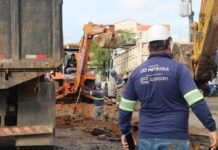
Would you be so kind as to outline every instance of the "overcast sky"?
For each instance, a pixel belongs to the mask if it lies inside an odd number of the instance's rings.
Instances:
[[[182,40],[183,42],[188,40],[188,18],[183,18],[179,16],[179,5],[182,0],[63,0],[63,19],[64,41],[66,43],[72,43],[79,42],[81,37],[83,33],[82,29],[84,24],[90,21],[94,23],[107,24],[112,24],[120,21],[126,19],[132,19],[142,24],[156,24],[154,23],[171,24],[171,33],[174,39],[178,40]],[[197,20],[199,12],[201,0],[193,0],[193,10],[195,13],[195,20]]]

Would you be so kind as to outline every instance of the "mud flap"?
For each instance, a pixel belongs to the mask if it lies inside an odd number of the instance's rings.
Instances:
[[[6,98],[4,94],[2,93],[0,93],[0,127],[4,127],[5,123],[6,109]]]
[[[24,147],[17,147],[17,149],[15,150],[54,150],[54,146],[41,146],[35,147],[31,147],[27,146],[29,147],[26,146]]]
[[[34,88],[37,87],[30,84],[23,84],[19,86],[18,87],[18,111],[17,124],[18,126],[37,125],[52,125],[54,131],[55,125],[55,86],[54,82],[39,82],[38,90],[34,90]],[[55,136],[53,131],[53,134],[49,134],[29,136],[21,136],[17,137],[16,144],[16,146],[29,146],[50,145],[54,145],[54,142]]]

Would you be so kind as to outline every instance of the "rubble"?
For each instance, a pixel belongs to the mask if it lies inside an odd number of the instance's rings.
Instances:
[[[101,140],[107,140],[108,138],[109,137],[105,134],[102,134],[98,136],[98,139]]]
[[[66,144],[63,144],[64,150],[68,150],[67,146],[69,141],[69,150],[73,147],[73,149],[78,150],[86,149],[90,150],[94,149],[117,150],[122,149],[120,138],[120,134],[118,126],[117,117],[116,117],[118,112],[114,111],[114,107],[106,107],[106,111],[109,113],[109,117],[108,121],[104,121],[98,120],[96,121],[91,118],[92,105],[88,104],[84,104],[80,103],[78,108],[78,112],[75,114],[73,114],[74,105],[69,104],[69,105],[62,106],[62,110],[57,111],[56,123],[57,135],[57,140],[59,145],[60,141],[64,142]],[[207,136],[191,135],[190,138],[190,144],[191,150],[201,150],[208,149],[209,145],[209,140]],[[139,114],[134,114],[132,124],[134,137],[137,138],[137,129],[138,125],[137,116]],[[201,128],[197,128],[197,126],[190,126],[190,130],[194,133],[199,133]],[[62,148],[57,148],[59,150]]]
[[[103,150],[101,149],[108,150],[122,150],[122,147],[120,141],[116,139],[120,138],[118,134],[116,134],[116,130],[112,131],[113,127],[112,123],[108,122],[106,123],[100,120],[95,122],[92,118],[88,117],[83,116],[85,115],[79,114],[72,114],[74,115],[70,115],[58,116],[56,119],[56,150],[84,150],[82,149],[91,150]]]

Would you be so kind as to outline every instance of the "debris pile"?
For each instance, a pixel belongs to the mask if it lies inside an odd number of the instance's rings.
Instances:
[[[87,132],[94,136],[98,136],[96,137],[100,140],[106,140],[120,142],[120,137],[118,135],[114,134],[115,133],[111,130],[106,128],[94,128],[88,131],[84,131]]]
[[[56,117],[56,128],[59,129],[69,129],[73,130],[75,129],[79,129],[94,136],[96,136],[101,139],[105,134],[106,138],[104,139],[112,141],[117,141],[117,139],[115,138],[119,137],[119,134],[118,125],[111,122],[107,122],[99,120],[97,121],[93,120],[91,117],[87,117],[82,114],[75,114],[71,115],[67,115],[61,116]]]
[[[56,117],[56,128],[62,129],[71,128],[79,127],[82,126],[80,127],[84,126],[81,124],[87,123],[85,122],[90,121],[93,119],[89,117],[85,117],[84,115],[78,114],[76,115],[72,115],[74,116],[69,115],[61,116]]]
[[[72,111],[75,106],[65,107],[66,109],[57,112],[56,123],[56,128],[60,130],[62,134],[57,137],[61,141],[63,137],[65,142],[67,136],[69,140],[74,141],[75,145],[74,148],[83,149],[88,149],[86,148],[80,148],[81,144],[83,147],[85,142],[88,147],[94,149],[108,149],[113,150],[122,149],[120,138],[120,134],[118,126],[117,117],[117,112],[112,109],[107,108],[106,110],[110,115],[108,121],[102,121],[100,120],[96,121],[91,118],[90,115],[92,111],[89,104],[84,105],[80,104],[80,110],[86,110],[86,113],[80,111],[75,114],[74,115]],[[191,135],[190,138],[190,150],[203,150],[209,148],[209,139],[207,136]],[[137,139],[138,122],[135,118],[132,122],[133,136]],[[200,130],[195,126],[191,126],[189,130],[196,131],[198,134]],[[114,148],[110,148],[111,145]],[[71,145],[68,147],[72,148]],[[67,109],[67,114],[66,112]]]

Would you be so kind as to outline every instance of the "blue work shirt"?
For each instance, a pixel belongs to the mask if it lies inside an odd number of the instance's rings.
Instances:
[[[181,139],[188,139],[188,128],[189,106],[198,101],[202,99],[203,97],[198,90],[189,71],[186,66],[172,59],[172,56],[169,54],[164,53],[164,54],[151,55],[148,60],[138,67],[131,75],[128,80],[120,107],[120,117],[121,121],[119,123],[121,128],[122,134],[126,134],[130,129],[129,120],[132,114],[128,116],[124,114],[134,110],[129,107],[138,100],[140,101],[141,105],[139,116],[139,138],[158,138]]]
[[[118,85],[122,83],[123,81],[123,80],[122,76],[118,75],[115,77],[115,81],[116,85]]]
[[[100,89],[99,90],[95,90],[91,92],[91,96],[92,94],[95,98],[94,99],[94,105],[97,106],[103,106],[104,104],[104,91]]]
[[[76,59],[73,59],[71,58],[67,60],[67,64],[66,68],[72,67],[76,67],[77,66],[77,62]]]
[[[124,85],[124,81],[122,77],[123,76],[117,75],[115,77],[115,81],[116,87],[117,89],[121,89]]]

